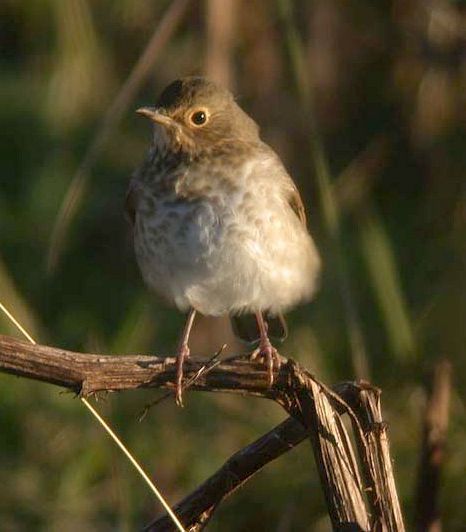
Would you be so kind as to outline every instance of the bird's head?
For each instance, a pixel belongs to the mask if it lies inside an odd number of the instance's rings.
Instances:
[[[220,142],[253,141],[258,139],[258,126],[236,103],[232,95],[229,91],[202,77],[187,77],[173,82],[167,86],[160,96],[155,107],[142,107],[136,111],[154,121],[155,127],[154,138],[156,143],[168,143],[170,148],[197,152],[207,150]]]

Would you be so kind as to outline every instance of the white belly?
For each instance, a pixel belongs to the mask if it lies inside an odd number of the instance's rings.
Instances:
[[[156,292],[182,310],[192,307],[205,315],[217,315],[261,310],[282,311],[304,300],[310,299],[314,291],[319,267],[319,259],[311,238],[294,213],[281,196],[264,195],[258,189],[255,194],[211,203],[200,201],[178,204],[171,211],[162,201],[155,205],[156,216],[137,216],[135,228],[135,246],[138,262],[146,283]]]

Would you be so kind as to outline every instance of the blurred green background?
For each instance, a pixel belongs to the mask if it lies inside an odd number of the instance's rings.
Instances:
[[[312,304],[295,310],[289,317],[291,333],[281,352],[297,359],[327,383],[364,377],[383,389],[383,411],[389,426],[397,483],[408,525],[412,524],[426,388],[434,362],[444,356],[452,361],[454,381],[447,455],[441,494],[445,530],[465,530],[466,417],[464,399],[466,367],[466,7],[463,1],[278,0],[135,1],[131,0],[3,0],[0,5],[0,299],[40,342],[78,350],[112,353],[173,353],[184,317],[160,304],[143,286],[133,255],[129,228],[122,215],[125,191],[131,172],[141,161],[150,139],[150,126],[132,112],[142,104],[150,104],[167,83],[183,75],[203,73],[233,88],[241,105],[261,124],[263,137],[278,151],[302,191],[311,229],[323,257],[324,268],[320,292]],[[136,530],[161,511],[150,492],[78,400],[52,386],[0,374],[0,530],[13,531]],[[209,394],[188,394],[184,410],[168,400],[157,405],[141,423],[137,419],[142,408],[161,392],[136,391],[102,397],[97,406],[118,430],[172,504],[193,489],[232,454],[286,417],[278,406],[256,399]],[[309,445],[304,443],[268,467],[222,505],[208,530],[329,530],[329,524]],[[236,350],[225,325],[205,320],[198,325],[193,342],[195,354],[211,355],[225,339]],[[20,336],[1,314],[0,333]],[[155,33],[144,63],[132,71]]]

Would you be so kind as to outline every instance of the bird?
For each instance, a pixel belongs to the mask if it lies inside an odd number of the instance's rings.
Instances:
[[[147,156],[131,177],[126,197],[126,213],[131,222],[136,259],[143,278],[149,288],[179,310],[188,313],[178,350],[176,364],[175,398],[178,405],[183,406],[183,363],[190,355],[189,338],[197,312],[208,317],[227,315],[239,321],[244,315],[251,315],[257,321],[258,345],[250,357],[266,364],[269,386],[273,386],[274,370],[280,368],[280,355],[270,340],[267,322],[274,321],[284,325],[283,312],[312,298],[318,285],[320,257],[307,226],[305,211],[298,189],[275,151],[261,139],[258,124],[239,106],[231,91],[202,76],[190,76],[175,80],[162,91],[155,106],[141,107],[136,112],[151,120],[153,133]]]

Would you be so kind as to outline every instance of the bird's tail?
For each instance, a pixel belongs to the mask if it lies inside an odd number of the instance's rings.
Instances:
[[[239,339],[251,344],[259,342],[260,338],[260,333],[256,319],[253,314],[243,314],[241,315],[233,316],[231,319],[234,333]],[[273,340],[283,342],[288,335],[288,328],[284,316],[280,313],[273,316],[266,312],[264,314],[264,318],[268,326],[268,335]]]

